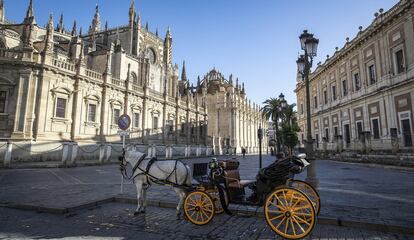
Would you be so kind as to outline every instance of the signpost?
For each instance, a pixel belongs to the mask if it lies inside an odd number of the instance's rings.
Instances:
[[[124,114],[118,118],[118,127],[122,130],[118,131],[118,136],[119,134],[122,138],[122,153],[124,157],[125,155],[125,137],[129,135],[129,131],[126,130],[130,127],[131,121],[130,115]],[[124,179],[122,173],[121,174],[121,188],[120,193],[123,194],[123,185]]]
[[[259,165],[260,163],[259,167],[261,170],[262,166],[262,144],[263,134],[263,130],[260,124],[259,127],[258,131],[259,147],[259,162],[260,160]]]

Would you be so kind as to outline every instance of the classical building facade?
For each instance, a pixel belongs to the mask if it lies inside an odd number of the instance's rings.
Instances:
[[[30,0],[26,15],[22,23],[14,24],[5,19],[5,3],[1,0],[0,5],[0,138],[4,141],[14,142],[22,148],[22,154],[13,153],[13,158],[36,157],[35,152],[44,152],[59,146],[63,142],[68,141],[77,146],[92,145],[97,142],[104,143],[119,142],[117,120],[120,115],[129,114],[132,119],[130,140],[127,142],[146,145],[154,144],[167,146],[173,144],[205,146],[211,144],[207,137],[207,122],[206,93],[189,91],[187,81],[178,79],[178,66],[172,63],[172,36],[169,28],[164,38],[142,26],[140,16],[136,14],[133,0],[127,16],[129,20],[127,25],[109,29],[107,24],[101,26],[100,13],[97,5],[89,30],[85,32],[77,28],[74,21],[71,31],[68,31],[62,14],[56,28],[51,15],[45,28],[36,23],[32,0]],[[68,149],[74,155],[81,153],[81,149]],[[84,154],[91,151],[83,149]]]
[[[208,134],[213,139],[213,148],[218,153],[241,153],[241,149],[245,148],[247,153],[258,152],[259,148],[257,133],[259,126],[265,129],[268,127],[266,121],[262,116],[260,112],[260,106],[247,99],[244,83],[239,84],[238,77],[234,84],[232,74],[227,80],[217,69],[211,69],[202,79],[198,78],[197,87],[194,87],[196,93],[206,96],[206,103],[209,117]],[[266,148],[267,141],[263,140],[262,148]]]
[[[413,151],[413,132],[414,120],[413,116],[414,84],[414,1],[402,0],[385,13],[381,8],[376,14],[373,21],[366,29],[360,28],[355,38],[351,40],[347,38],[344,47],[336,49],[335,53],[323,63],[318,63],[316,69],[310,74],[310,90],[312,125],[312,135],[315,140],[314,146],[318,149],[335,150],[400,150]],[[305,85],[302,79],[298,79],[296,90],[299,122],[302,130],[299,134],[299,139],[306,140],[306,104]]]

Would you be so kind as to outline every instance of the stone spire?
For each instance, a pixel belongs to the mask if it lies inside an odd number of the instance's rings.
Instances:
[[[229,79],[229,84],[232,85],[233,85],[233,76],[234,75],[230,74]]]
[[[82,34],[82,27],[80,27],[79,34],[80,37]]]
[[[239,81],[237,77],[236,79],[236,89],[240,88],[239,87]]]
[[[48,23],[46,29],[45,47],[43,53],[44,51],[44,55],[45,54],[49,52],[53,52],[53,32],[54,34],[53,25],[53,17],[50,13]]]
[[[0,0],[0,22],[2,22],[2,24],[5,20],[5,11],[4,0]]]
[[[33,5],[33,1],[31,0],[29,2],[29,4],[24,21],[26,23],[36,24],[36,22],[34,16]]]
[[[169,26],[164,40],[164,64],[167,68],[172,65],[172,38]]]
[[[185,67],[185,61],[183,61],[183,66],[182,70],[181,79],[183,81],[187,81],[187,79]]]
[[[121,45],[121,43],[119,33],[119,29],[117,26],[116,33],[116,37],[115,46],[117,46]]]
[[[134,24],[136,13],[134,0],[132,0],[131,5],[129,9],[129,24],[130,28],[132,28]]]
[[[74,20],[74,21],[71,33],[72,36],[76,36],[77,35],[77,31],[76,20]]]
[[[58,31],[58,32],[63,33],[64,29],[63,18],[63,13],[61,13],[59,22]]]
[[[158,27],[156,27],[156,32],[155,34],[158,38]]]
[[[145,27],[148,32],[149,29],[149,25],[147,20],[146,25]]]
[[[105,29],[103,30],[108,31],[108,21],[105,21]]]
[[[93,32],[99,32],[101,29],[101,23],[99,11],[99,7],[100,6],[96,5],[94,18],[93,18],[92,22],[89,32],[90,35]]]

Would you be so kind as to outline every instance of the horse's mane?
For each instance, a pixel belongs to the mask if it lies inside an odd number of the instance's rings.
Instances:
[[[143,153],[138,151],[128,150],[130,151],[126,151],[125,156],[126,160],[138,160],[145,154]]]

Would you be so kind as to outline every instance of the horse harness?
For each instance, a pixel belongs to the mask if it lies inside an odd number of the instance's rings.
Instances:
[[[178,184],[177,173],[177,166],[178,162],[181,162],[184,166],[186,165],[179,160],[175,160],[175,163],[174,168],[171,173],[167,176],[165,180],[161,179],[159,179],[150,174],[149,172],[154,162],[159,161],[154,157],[152,157],[149,161],[147,165],[145,170],[140,167],[140,165],[147,156],[146,154],[143,154],[138,161],[133,167],[131,176],[128,176],[125,165],[123,164],[123,160],[125,157],[125,152],[124,150],[121,157],[120,155],[121,167],[121,172],[124,177],[128,179],[132,179],[134,180],[137,176],[141,175],[145,175],[147,179],[148,184],[151,184],[151,182],[156,184],[170,186],[180,188],[186,188],[191,186],[186,186],[184,185],[188,178],[188,171],[187,167],[185,167],[186,173],[184,181],[182,185]],[[169,181],[168,179],[172,176],[173,172],[175,175],[175,182]],[[137,169],[141,171],[142,172],[134,176],[134,174]]]

